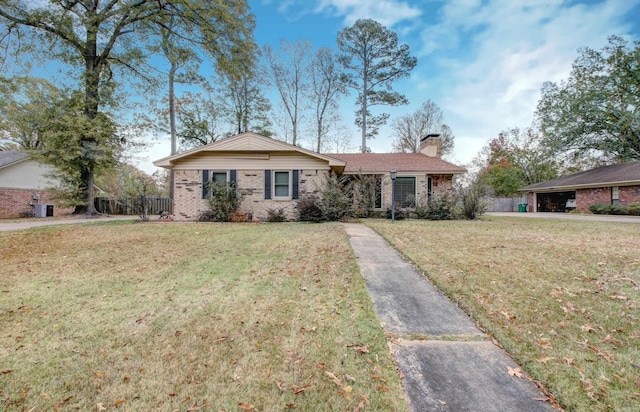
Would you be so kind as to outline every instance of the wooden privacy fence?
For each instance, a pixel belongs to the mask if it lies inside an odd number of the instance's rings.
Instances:
[[[507,198],[497,197],[489,198],[488,207],[487,212],[518,212],[518,204],[524,204],[528,202],[527,196],[522,196],[520,197]]]
[[[130,198],[113,198],[97,197],[95,200],[95,206],[98,212],[110,214],[131,215],[136,215],[141,213],[146,203],[147,215],[159,214],[161,211],[173,213],[173,205],[171,199],[167,197],[161,197],[139,196]]]

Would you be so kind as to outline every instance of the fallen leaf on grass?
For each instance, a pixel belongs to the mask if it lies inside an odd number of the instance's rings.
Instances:
[[[98,403],[97,402],[96,407],[97,412],[99,412],[106,411],[107,409],[102,403]]]
[[[546,364],[550,361],[556,359],[553,357],[545,357],[537,359],[538,362]]]
[[[125,400],[121,399],[114,401],[114,407],[116,407],[116,408],[125,402]]]
[[[13,372],[13,370],[10,369],[6,370],[0,371],[0,374],[5,375],[3,374],[7,374]]]
[[[325,374],[332,379],[334,383],[338,386],[342,387],[342,383],[340,379],[335,376],[332,372],[326,371],[325,370]]]
[[[508,373],[511,376],[515,376],[522,379],[524,377],[521,371],[520,367],[512,368],[508,366],[507,365]]]
[[[438,399],[438,403],[439,402],[443,405],[444,405],[448,404],[444,401]]]
[[[365,406],[364,402],[361,401],[354,408],[353,412],[358,412],[362,410]]]
[[[299,387],[295,386],[291,389],[293,389],[293,393],[296,395],[303,393],[308,389],[311,388],[311,384],[309,382],[302,387]]]
[[[388,392],[389,390],[389,388],[387,386],[379,385],[377,387],[378,392],[379,391],[384,392]]]
[[[250,411],[255,409],[256,408],[252,405],[247,403],[241,402],[238,405],[240,408],[246,411]]]
[[[224,341],[228,339],[228,336],[223,336],[219,337],[213,340],[212,343],[219,343]]]
[[[588,333],[592,332],[595,332],[595,329],[589,325],[584,325],[579,328],[584,332]]]
[[[588,348],[604,359],[610,363],[614,362],[614,356],[611,354],[606,352],[599,349],[594,346],[589,346]]]
[[[348,347],[356,351],[357,353],[362,354],[369,353],[369,351],[367,347],[362,345],[348,345]]]

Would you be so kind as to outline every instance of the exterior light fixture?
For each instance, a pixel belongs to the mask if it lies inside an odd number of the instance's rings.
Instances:
[[[395,220],[395,181],[397,177],[397,171],[394,169],[390,171],[390,175],[392,183],[392,211],[391,216],[392,214],[392,224]]]

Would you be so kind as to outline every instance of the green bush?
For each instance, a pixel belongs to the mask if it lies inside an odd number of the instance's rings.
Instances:
[[[276,209],[267,209],[267,215],[268,213],[267,220],[269,222],[284,222],[288,221],[285,210],[284,208],[280,208]]]
[[[319,207],[322,209],[324,219],[328,221],[339,221],[345,218],[354,216],[353,200],[349,197],[350,187],[344,179],[331,175],[325,188],[322,193],[322,199],[319,203]]]
[[[627,206],[627,214],[630,215],[636,216],[640,216],[640,203],[632,203]]]
[[[414,216],[419,219],[436,220],[451,220],[455,218],[454,212],[456,200],[448,194],[442,195],[433,195],[429,198],[418,201],[413,212]]]
[[[325,221],[324,213],[320,206],[320,202],[319,198],[315,195],[306,195],[297,201],[296,207],[299,213],[299,221],[320,222]]]
[[[209,182],[209,192],[211,196],[208,200],[208,209],[200,213],[197,220],[201,222],[227,222],[231,221],[234,213],[242,202],[243,196],[237,192],[234,184],[218,182]]]
[[[479,181],[475,181],[470,185],[466,187],[459,185],[456,190],[459,206],[459,216],[466,219],[473,220],[485,213],[488,207],[488,203],[483,199],[486,191],[486,186]]]
[[[597,203],[589,206],[589,210],[593,213],[596,214],[619,215],[624,215],[628,214],[627,206],[601,203]]]
[[[393,217],[392,214],[392,209],[390,208],[387,209],[385,215],[387,219],[392,219],[392,217],[396,220],[401,220],[408,219],[410,216],[410,211],[411,210],[402,208],[396,203],[395,208],[395,213]]]

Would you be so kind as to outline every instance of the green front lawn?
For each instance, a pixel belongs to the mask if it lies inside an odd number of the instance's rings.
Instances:
[[[541,382],[567,410],[586,411],[640,411],[640,225],[619,223],[566,220],[485,217],[482,221],[405,221],[395,222],[372,220],[365,223],[380,233],[410,259],[439,287],[465,310],[512,355],[534,380]]]
[[[339,224],[314,225],[292,224],[173,224],[119,222],[115,224],[72,226],[0,233],[0,408],[10,410],[157,410],[266,411],[407,410],[401,384],[345,234]]]

